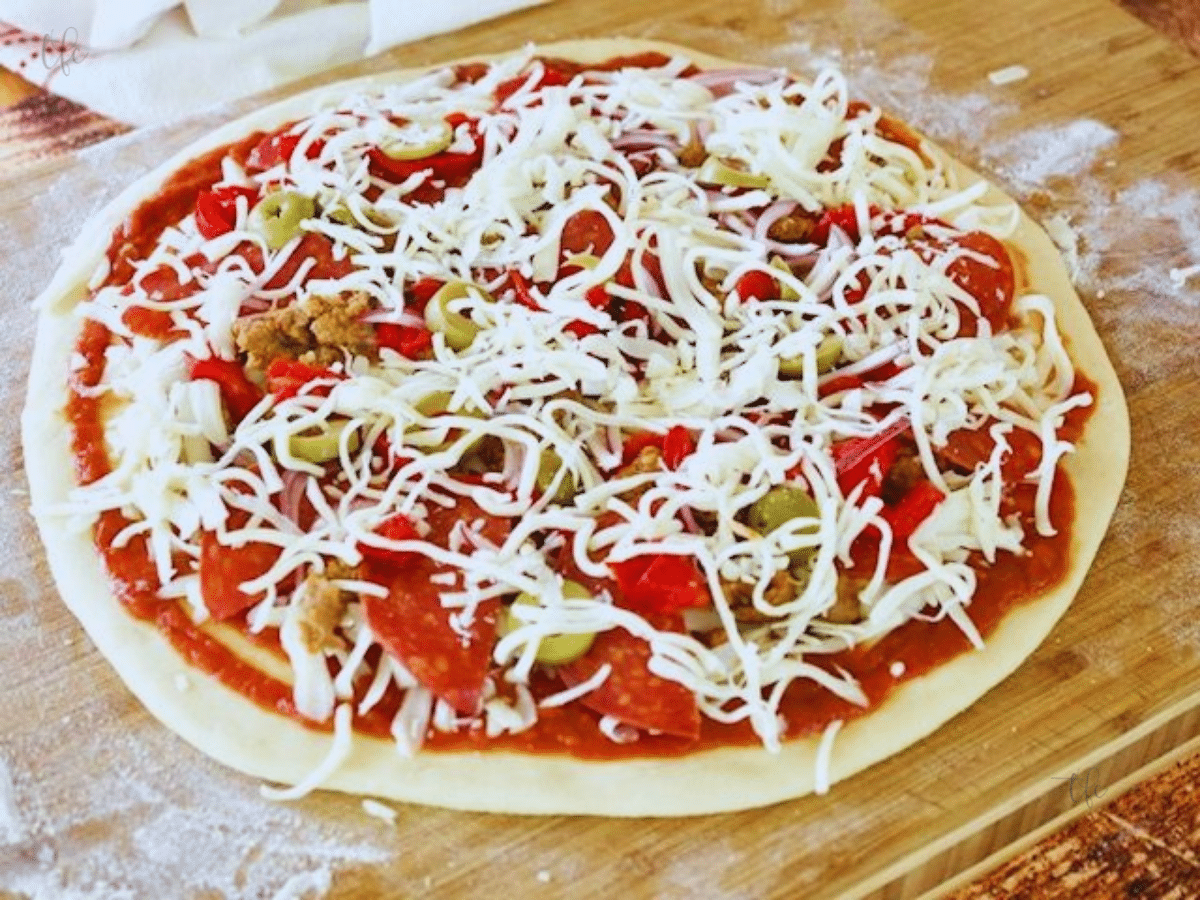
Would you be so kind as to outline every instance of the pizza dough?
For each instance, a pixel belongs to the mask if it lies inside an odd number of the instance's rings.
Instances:
[[[256,129],[271,129],[305,115],[319,100],[417,73],[401,72],[327,87],[276,104],[230,124],[189,147],[128,188],[86,226],[38,304],[39,319],[29,396],[22,420],[26,463],[34,508],[54,576],[65,601],[128,686],[157,718],[201,751],[242,772],[272,781],[294,783],[304,779],[330,753],[331,737],[259,707],[210,678],[190,670],[155,628],[130,616],[114,598],[90,534],[75,533],[46,509],[67,498],[72,472],[69,432],[61,412],[67,396],[64,380],[80,326],[71,309],[87,296],[86,282],[103,257],[112,231],[142,199],[152,196],[170,173],[205,151],[237,140]],[[434,752],[403,759],[392,742],[356,737],[348,758],[322,785],[332,789],[454,808],[502,812],[654,816],[699,814],[763,805],[809,793],[815,786],[820,735],[786,744],[777,755],[756,747],[724,748],[671,759],[633,759],[599,762],[544,755]],[[927,675],[906,682],[876,710],[847,724],[836,736],[828,777],[834,783],[915,743],[987,692],[1032,653],[1077,593],[1116,506],[1127,465],[1129,438],[1128,416],[1117,376],[1051,242],[1039,227],[1023,215],[1016,235],[1007,242],[1023,253],[1028,283],[1053,300],[1074,362],[1098,387],[1098,403],[1065,469],[1078,489],[1070,566],[1066,579],[1047,595],[1016,608],[989,637],[983,650],[964,654]],[[730,63],[660,43],[597,40],[544,46],[538,53],[589,62],[646,50],[677,52],[708,68]],[[958,165],[965,180],[978,178]],[[988,197],[1006,199],[993,187]]]

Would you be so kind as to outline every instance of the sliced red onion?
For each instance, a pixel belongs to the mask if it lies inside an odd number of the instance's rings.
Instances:
[[[753,227],[743,217],[741,213],[724,213],[720,215],[718,222],[724,227],[744,237],[753,237],[754,231]]]
[[[516,493],[523,469],[526,452],[526,448],[524,444],[518,441],[504,441],[504,458],[501,485],[508,490]]]
[[[642,129],[628,132],[617,138],[613,143],[614,149],[625,151],[643,150],[657,148],[664,148],[676,153],[681,149],[680,143],[671,135],[651,130]]]
[[[280,496],[280,511],[287,518],[298,525],[300,524],[300,516],[301,502],[303,498],[308,477],[306,473],[293,470],[285,470],[280,474],[283,485]]]
[[[707,88],[718,98],[733,93],[739,83],[758,85],[769,84],[780,80],[781,74],[777,71],[749,67],[711,70],[691,76],[692,81]]]

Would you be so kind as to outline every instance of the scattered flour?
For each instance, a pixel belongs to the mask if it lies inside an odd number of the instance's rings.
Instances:
[[[1033,128],[1001,141],[987,155],[989,160],[994,162],[993,170],[1007,176],[1011,184],[1019,190],[1030,190],[1050,184],[1052,179],[1081,176],[1091,170],[1099,154],[1118,140],[1118,133],[1111,127],[1091,119],[1080,119],[1066,123],[1047,125]]]
[[[1108,202],[1095,203],[1084,212],[1083,232],[1094,248],[1097,265],[1092,280],[1099,286],[1131,292],[1147,298],[1178,301],[1187,311],[1186,317],[1194,323],[1200,310],[1200,288],[1190,276],[1200,270],[1200,190],[1182,180],[1147,179],[1117,191]],[[1147,303],[1147,312],[1157,316],[1152,304]]]
[[[1193,276],[1200,275],[1200,264],[1189,266],[1185,268],[1173,268],[1169,271],[1168,275],[1172,284],[1178,288],[1183,288]]]
[[[289,879],[273,896],[271,900],[307,900],[327,894],[331,886],[331,878],[328,869],[320,869],[315,871],[298,874]]]
[[[0,846],[6,846],[16,844],[22,841],[24,837],[24,830],[16,804],[15,791],[11,774],[6,761],[0,756]]]

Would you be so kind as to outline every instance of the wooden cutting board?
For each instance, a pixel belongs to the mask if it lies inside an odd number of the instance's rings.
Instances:
[[[1134,428],[1134,456],[1122,507],[1078,600],[1044,645],[1015,675],[926,741],[819,797],[738,814],[673,821],[508,818],[398,806],[395,825],[372,819],[350,798],[320,795],[285,808],[258,801],[255,784],[201,759],[142,713],[56,599],[20,496],[23,480],[17,464],[0,474],[0,542],[16,551],[0,584],[0,663],[9,675],[0,709],[0,897],[85,891],[189,897],[609,897],[915,897],[1035,827],[1096,798],[1116,781],[1200,732],[1200,637],[1194,593],[1200,578],[1200,282],[1169,274],[1200,262],[1200,166],[1191,118],[1200,97],[1200,65],[1103,0],[1023,0],[1006,4],[890,0],[645,3],[561,1],[404,50],[339,73],[345,75],[564,38],[621,34],[672,40],[725,56],[802,68],[815,59],[839,62],[859,94],[887,106],[1011,188],[1040,217],[1069,217],[1083,294],[1126,387]],[[33,318],[25,305],[51,273],[55,256],[89,213],[130,178],[223,118],[219,115],[117,139],[0,187],[9,218],[0,240],[7,316],[0,342],[2,404],[14,411],[22,404]],[[997,87],[987,75],[1017,64],[1028,77]],[[15,429],[8,430],[9,459],[21,458]]]

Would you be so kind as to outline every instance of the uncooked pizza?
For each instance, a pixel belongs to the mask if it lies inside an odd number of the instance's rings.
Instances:
[[[1120,385],[1050,243],[1011,200],[877,107],[851,99],[844,76],[736,66],[669,46],[607,41],[556,46],[327,87],[230,124],[129,188],[86,229],[43,299],[25,425],[26,460],[39,524],[61,594],[129,686],[166,725],[224,763],[286,786],[265,791],[283,799],[322,787],[465,809],[675,816],[751,806],[806,794],[907,747],[977,699],[1030,654],[1073,598],[1104,532],[1123,480],[1129,433]]]

